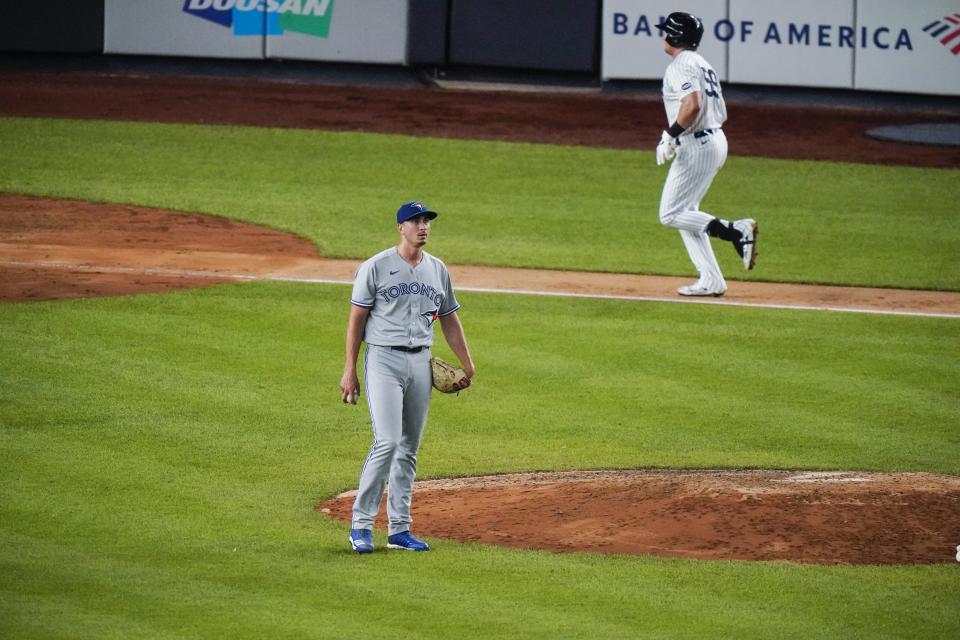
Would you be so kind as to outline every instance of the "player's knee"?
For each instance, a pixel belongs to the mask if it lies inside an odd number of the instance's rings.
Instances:
[[[401,447],[401,443],[399,439],[385,438],[387,439],[379,439],[376,444],[376,454],[380,457],[392,459]]]
[[[417,458],[417,452],[415,449],[411,449],[407,447],[401,446],[397,450],[394,456],[394,459],[400,462],[411,464],[415,466]]]
[[[675,223],[676,217],[679,213],[679,211],[670,209],[661,209],[659,214],[659,218],[662,225],[669,227],[675,227]]]

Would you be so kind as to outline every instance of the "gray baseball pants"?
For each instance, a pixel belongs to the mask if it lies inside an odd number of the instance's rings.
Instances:
[[[374,439],[360,475],[359,489],[353,506],[352,529],[372,529],[386,487],[389,482],[387,506],[389,536],[409,530],[412,520],[410,511],[419,445],[427,418],[432,387],[432,376],[430,366],[431,351],[428,347],[414,354],[380,346],[368,345],[364,357],[365,390],[370,414]]]

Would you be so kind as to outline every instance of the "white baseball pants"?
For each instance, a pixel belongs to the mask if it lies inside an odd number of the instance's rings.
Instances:
[[[700,284],[713,289],[726,290],[726,284],[712,248],[706,228],[714,216],[699,210],[700,202],[707,192],[716,174],[725,162],[728,148],[726,138],[722,128],[696,139],[692,134],[683,136],[667,176],[660,202],[660,222],[666,226],[678,229],[691,260],[699,274]]]

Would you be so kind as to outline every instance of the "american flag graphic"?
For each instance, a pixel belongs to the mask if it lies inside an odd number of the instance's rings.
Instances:
[[[955,13],[938,20],[933,21],[922,29],[932,37],[939,39],[940,43],[949,48],[954,55],[960,55],[960,13]]]

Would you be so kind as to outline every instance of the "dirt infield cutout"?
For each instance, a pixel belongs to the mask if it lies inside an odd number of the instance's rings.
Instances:
[[[416,482],[413,504],[414,528],[419,536],[557,552],[587,552],[711,559],[784,561],[820,564],[927,564],[955,562],[956,547],[960,542],[960,478],[922,473],[877,473],[824,471],[752,470],[634,470],[555,473],[530,473]],[[348,523],[355,492],[346,492],[316,507],[320,511]],[[377,527],[386,527],[383,509]]]

